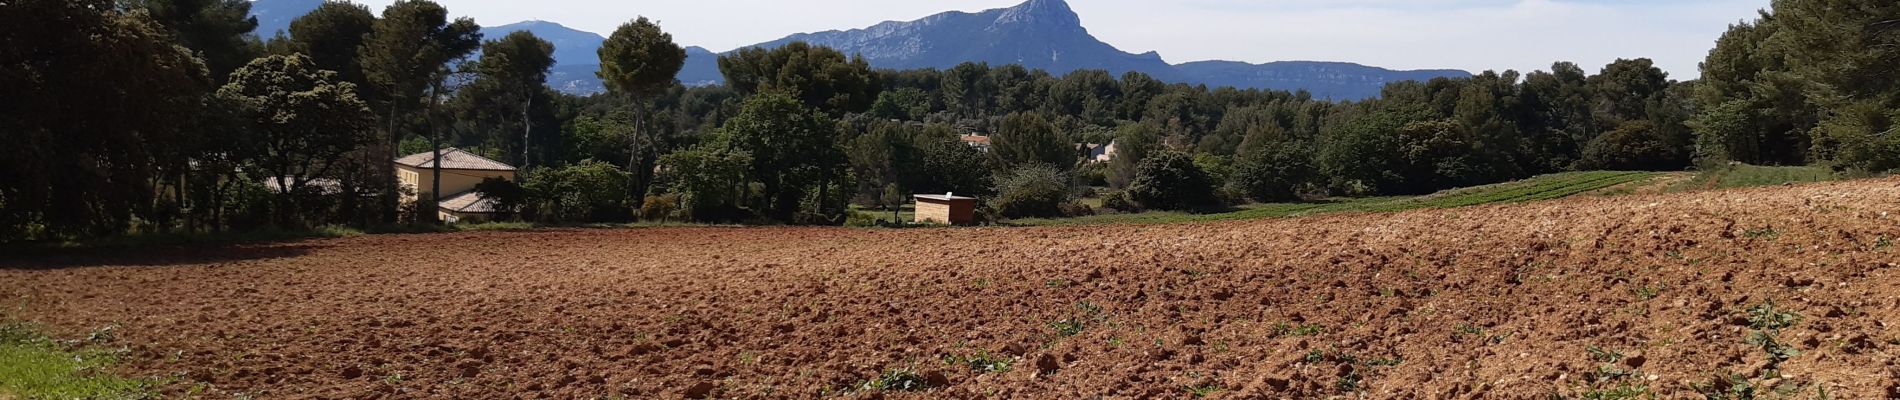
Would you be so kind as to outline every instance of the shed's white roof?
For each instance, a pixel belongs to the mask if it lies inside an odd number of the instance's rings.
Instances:
[[[940,195],[934,194],[918,194],[913,196],[916,198],[921,199],[942,201],[961,200],[977,200],[973,197],[969,197],[955,196],[952,192]]]

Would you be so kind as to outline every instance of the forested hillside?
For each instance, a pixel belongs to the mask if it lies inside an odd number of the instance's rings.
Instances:
[[[1102,208],[1201,210],[1250,201],[1283,201],[1338,196],[1414,194],[1573,170],[1679,170],[1701,163],[1813,164],[1874,174],[1900,168],[1900,143],[1892,135],[1900,104],[1900,4],[1871,0],[1776,0],[1760,19],[1735,26],[1713,44],[1701,81],[1678,82],[1643,58],[1590,67],[1557,61],[1548,71],[1510,71],[1386,84],[1377,100],[1334,102],[1297,92],[1170,84],[1148,74],[1082,70],[1060,75],[1012,64],[967,63],[946,69],[878,70],[862,57],[802,42],[732,52],[716,59],[724,84],[688,87],[677,79],[689,56],[658,24],[639,17],[609,35],[597,53],[604,94],[578,98],[548,88],[558,48],[526,31],[485,38],[478,24],[428,0],[402,0],[382,10],[332,1],[289,23],[283,38],[263,39],[243,0],[19,0],[0,10],[0,131],[9,145],[0,163],[0,238],[11,241],[143,233],[433,223],[433,201],[405,205],[390,159],[453,146],[521,168],[520,180],[488,182],[479,190],[524,220],[550,222],[649,220],[845,224],[850,206],[891,206],[918,192],[980,194],[989,219],[1098,213],[1074,199],[1101,195]],[[1082,162],[1087,143],[1118,148],[1111,162]],[[965,144],[979,134],[988,151]]]

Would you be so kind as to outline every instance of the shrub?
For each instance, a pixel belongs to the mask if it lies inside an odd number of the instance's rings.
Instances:
[[[1095,215],[1094,209],[1087,205],[1076,202],[1065,202],[1058,205],[1058,209],[1063,217],[1077,217]]]
[[[496,202],[496,210],[508,213],[518,210],[530,200],[530,194],[524,187],[510,180],[488,177],[475,186],[474,190],[480,198]]]
[[[1222,156],[1205,153],[1198,153],[1193,155],[1193,164],[1204,172],[1208,179],[1211,187],[1217,188],[1223,186],[1233,175],[1235,168],[1233,157]]]
[[[1838,113],[1823,120],[1812,132],[1816,157],[1828,160],[1838,169],[1875,173],[1880,173],[1900,169],[1900,135],[1894,134],[1896,121],[1900,121],[1900,109],[1885,110],[1876,103],[1855,103]]]
[[[1102,208],[1124,212],[1140,212],[1140,207],[1130,199],[1126,191],[1112,191],[1102,195]]]
[[[1109,184],[1106,175],[1109,163],[1092,162],[1083,164],[1076,169],[1074,179],[1078,186],[1108,186]]]
[[[974,211],[975,223],[982,225],[992,225],[1001,220],[1002,216],[996,207],[987,202],[979,202]]]
[[[861,212],[850,212],[847,216],[844,226],[853,227],[871,227],[878,226],[881,221],[878,217],[872,214]]]
[[[698,148],[678,151],[661,157],[660,163],[672,181],[670,191],[675,194],[677,206],[682,207],[685,217],[698,221],[714,221],[734,219],[738,214],[739,203],[745,190],[746,170],[752,161],[749,153],[741,151],[712,146],[703,146]]]
[[[1008,173],[998,178],[996,183],[998,194],[992,204],[1002,216],[1013,218],[1030,217],[1053,217],[1061,214],[1061,205],[1069,201],[1070,193],[1067,178],[1059,171],[1047,165],[1030,165]]]
[[[1211,180],[1205,172],[1198,167],[1190,156],[1176,151],[1164,151],[1149,156],[1137,166],[1136,176],[1128,190],[1130,197],[1146,208],[1168,210],[1207,208],[1215,205],[1214,190]]]
[[[646,197],[640,210],[640,219],[646,221],[664,221],[678,219],[681,210],[679,207],[681,198],[680,194],[673,194],[669,194],[650,196]]]
[[[531,213],[543,220],[571,222],[608,222],[629,220],[634,209],[629,203],[628,191],[632,175],[610,164],[592,160],[587,160],[578,164],[562,167],[545,167],[534,170],[523,179],[523,186],[531,198],[529,206]]]
[[[1631,121],[1623,124],[1611,132],[1607,132],[1588,143],[1577,165],[1578,169],[1627,170],[1678,170],[1689,164],[1690,153],[1683,146],[1672,143],[1653,123],[1645,121]]]

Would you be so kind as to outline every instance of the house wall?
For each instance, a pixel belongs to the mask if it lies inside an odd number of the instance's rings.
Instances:
[[[918,199],[915,209],[915,222],[960,225],[966,225],[974,223],[974,200],[960,200],[947,202],[943,201]]]
[[[918,200],[915,209],[915,222],[920,223],[930,223],[947,224],[951,223],[950,214],[950,208],[948,204],[926,200]]]
[[[445,169],[441,170],[442,180],[441,189],[444,195],[455,194],[471,190],[485,178],[496,177],[511,181],[515,181],[515,171],[459,170]],[[432,187],[432,171],[425,168],[417,168],[398,164],[398,176],[400,183],[410,188],[415,195],[406,199],[410,201],[429,197],[428,192]]]

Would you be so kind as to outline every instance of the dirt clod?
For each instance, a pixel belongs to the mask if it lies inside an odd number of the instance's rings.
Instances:
[[[1054,374],[1060,370],[1061,366],[1056,357],[1050,354],[1043,354],[1036,359],[1035,365],[1039,371],[1044,375],[1050,375]]]
[[[702,399],[707,397],[715,387],[714,383],[707,381],[700,381],[684,389],[681,393],[682,397],[686,399]]]

